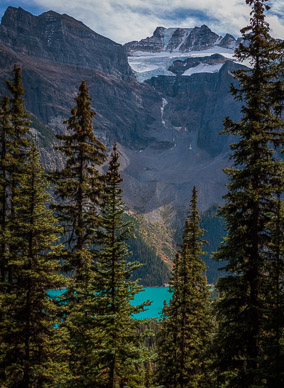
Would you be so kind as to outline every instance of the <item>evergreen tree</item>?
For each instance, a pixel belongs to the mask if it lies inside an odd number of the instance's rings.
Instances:
[[[132,307],[130,302],[137,292],[141,291],[142,287],[137,285],[137,281],[131,281],[131,273],[141,265],[136,262],[128,262],[129,251],[126,242],[131,235],[130,224],[123,219],[124,209],[120,184],[122,180],[119,173],[119,156],[115,145],[114,145],[109,168],[105,178],[105,191],[102,212],[102,226],[99,236],[99,242],[101,246],[95,266],[96,277],[95,281],[97,305],[95,304],[98,329],[102,333],[101,342],[97,352],[100,356],[100,368],[107,371],[98,377],[95,383],[96,387],[118,388],[124,386],[138,387],[142,377],[140,373],[143,359],[143,347],[137,334],[138,320],[134,319],[135,314],[143,310],[150,303],[146,303]]]
[[[25,93],[22,82],[21,68],[14,64],[14,77],[13,81],[6,81],[7,86],[12,96],[10,100],[10,121],[12,129],[11,135],[10,154],[9,160],[11,179],[11,216],[14,216],[13,200],[18,183],[18,179],[20,179],[20,175],[24,168],[30,143],[28,138],[30,121],[29,120],[29,116],[24,107],[24,98]]]
[[[9,282],[13,282],[13,267],[9,262],[8,256],[13,250],[13,241],[11,238],[13,227],[13,222],[16,217],[14,206],[14,200],[19,183],[21,179],[21,175],[24,171],[24,167],[27,157],[28,148],[30,144],[28,139],[29,127],[28,115],[24,107],[24,89],[22,83],[21,68],[14,64],[14,79],[11,81],[6,81],[8,89],[11,94],[11,98],[4,97],[2,104],[1,111],[1,175],[0,184],[2,213],[1,228],[1,245],[5,252],[2,258],[6,263],[1,266],[2,276],[8,275]],[[7,241],[10,237],[10,242]]]
[[[164,308],[164,320],[160,335],[159,344],[159,366],[161,382],[165,387],[207,387],[208,385],[206,354],[206,349],[209,343],[210,331],[209,292],[206,282],[206,278],[205,274],[206,268],[205,263],[200,258],[203,253],[202,247],[203,243],[201,239],[204,232],[200,227],[200,218],[197,207],[197,191],[194,186],[189,214],[186,220],[183,241],[175,260],[171,282],[171,287],[173,295],[169,305]]]
[[[61,153],[64,158],[65,166],[62,170],[56,171],[53,175],[53,180],[55,184],[55,192],[58,202],[53,206],[60,221],[64,227],[64,234],[65,242],[68,247],[68,261],[66,267],[67,270],[73,272],[75,277],[75,282],[80,281],[89,263],[88,258],[90,254],[86,251],[93,240],[93,230],[98,224],[98,206],[102,191],[102,181],[98,170],[98,166],[102,165],[105,160],[105,147],[95,136],[93,132],[93,118],[96,114],[91,108],[91,99],[88,92],[88,88],[85,81],[82,81],[79,90],[79,94],[75,99],[76,105],[71,112],[71,117],[64,123],[68,124],[67,129],[67,134],[56,136],[61,141],[61,145],[57,148]]]
[[[14,211],[17,216],[13,225],[15,229],[13,233],[13,251],[10,256],[14,269],[13,282],[9,284],[8,292],[0,294],[0,306],[3,318],[0,324],[0,379],[2,387],[21,387],[26,388],[33,387],[54,386],[63,379],[67,371],[66,366],[60,357],[59,330],[55,328],[57,309],[55,302],[47,296],[47,289],[64,286],[64,278],[59,273],[60,268],[56,251],[61,247],[55,247],[59,230],[51,211],[47,209],[49,197],[46,191],[48,186],[43,177],[43,172],[39,162],[39,154],[33,142],[28,161],[22,171],[20,180],[14,196]]]
[[[265,330],[264,346],[266,357],[260,361],[261,369],[265,370],[267,382],[265,386],[274,387],[284,380],[283,372],[284,362],[284,346],[283,323],[284,291],[284,259],[284,204],[280,197],[280,193],[278,193],[277,201],[271,215],[271,220],[269,224],[269,228],[271,232],[271,240],[266,252],[267,268],[266,267],[268,281],[267,285],[265,303],[265,311],[267,314],[267,320]],[[281,176],[284,180],[284,169]]]
[[[158,361],[158,379],[157,383],[161,383],[166,387],[171,387],[175,388],[179,387],[178,382],[178,372],[179,368],[178,353],[179,353],[177,340],[178,336],[179,318],[180,293],[181,289],[179,286],[179,261],[180,257],[178,253],[177,253],[175,258],[170,281],[170,292],[174,293],[169,305],[164,300],[164,304],[161,317],[160,327],[157,335]]]
[[[3,287],[7,280],[8,256],[8,228],[9,206],[8,196],[9,194],[9,144],[9,140],[11,136],[10,111],[9,99],[6,95],[1,103],[0,114],[1,148],[0,171],[0,212],[1,216],[0,225],[0,280]]]
[[[64,228],[62,238],[65,245],[64,269],[71,277],[67,290],[62,297],[62,302],[66,306],[61,327],[67,330],[68,334],[65,344],[69,350],[69,360],[72,376],[68,383],[68,387],[75,386],[86,387],[94,377],[92,366],[97,363],[94,352],[97,335],[94,320],[95,312],[91,311],[89,304],[93,294],[92,283],[94,273],[91,268],[93,262],[96,242],[94,236],[99,224],[99,207],[102,195],[103,181],[98,169],[105,159],[105,147],[95,136],[93,132],[93,118],[96,114],[92,110],[88,88],[85,81],[81,82],[78,95],[75,99],[76,105],[71,112],[71,117],[66,121],[67,127],[67,134],[56,136],[62,142],[58,148],[65,160],[65,166],[61,171],[57,171],[51,176],[55,186],[55,194],[57,198],[57,203],[53,204],[56,214]]]
[[[145,380],[145,385],[144,383],[145,388],[153,388],[154,381],[153,370],[151,361],[149,361],[146,363]]]
[[[284,289],[279,280],[283,281],[283,252],[279,252],[280,242],[275,243],[282,227],[277,212],[277,206],[281,202],[276,193],[283,190],[283,163],[274,149],[283,145],[283,122],[280,115],[283,94],[283,42],[275,41],[269,34],[269,26],[265,19],[265,11],[269,9],[266,0],[245,0],[252,7],[250,25],[242,30],[243,42],[236,51],[236,55],[239,60],[250,60],[252,68],[235,71],[235,75],[240,84],[239,89],[232,87],[232,92],[236,98],[243,102],[241,122],[237,123],[227,118],[225,122],[225,133],[238,135],[238,142],[231,145],[234,167],[225,170],[229,177],[228,193],[225,197],[226,203],[222,211],[226,221],[227,236],[215,256],[220,260],[229,260],[225,268],[228,274],[219,280],[218,285],[221,297],[217,305],[219,332],[216,340],[217,356],[216,363],[218,367],[219,379],[218,386],[231,387],[253,387],[282,386],[283,379],[277,371],[278,377],[272,382],[271,372],[280,361],[281,353],[283,358],[283,345],[279,339],[279,334],[283,329],[283,299],[279,298]],[[274,336],[273,348],[278,361],[272,359],[267,339]],[[277,325],[277,334],[273,335],[269,325]],[[279,263],[273,267],[270,261]],[[275,304],[277,298],[277,309]]]

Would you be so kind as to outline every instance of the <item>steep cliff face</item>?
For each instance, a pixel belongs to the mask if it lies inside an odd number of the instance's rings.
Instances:
[[[181,51],[196,50],[201,50],[212,47],[217,43],[219,36],[213,32],[205,25],[204,25],[200,27],[195,27],[191,32],[184,43],[180,46]]]
[[[183,59],[175,60],[172,65],[169,66],[168,70],[177,75],[191,75],[195,73],[212,73],[217,72],[221,69],[222,65],[229,60],[223,56],[219,54],[212,54],[214,55],[203,57],[192,57]],[[212,66],[214,66],[214,70],[210,71]],[[191,69],[188,73],[188,69]],[[199,71],[196,70],[199,69]]]
[[[220,55],[197,56],[171,62],[170,75],[154,77],[143,83],[137,82],[128,63],[125,48],[97,34],[73,18],[50,11],[36,17],[24,10],[9,7],[4,15],[0,29],[0,94],[7,93],[4,80],[11,77],[13,64],[17,63],[23,67],[23,80],[26,91],[26,107],[44,126],[34,125],[39,134],[43,159],[49,169],[56,165],[56,155],[46,145],[45,136],[52,137],[54,133],[64,131],[63,119],[68,118],[80,83],[84,78],[89,86],[93,107],[97,113],[94,120],[94,127],[97,135],[109,148],[114,140],[118,142],[121,155],[121,166],[124,179],[125,202],[134,212],[146,214],[147,219],[162,223],[166,219],[174,224],[184,217],[193,184],[198,186],[200,200],[199,207],[205,211],[213,202],[220,202],[225,190],[225,176],[221,169],[228,164],[228,145],[231,139],[219,135],[223,119],[228,115],[234,119],[239,119],[239,106],[228,93],[230,84],[235,81],[230,74],[238,65]],[[226,46],[234,44],[234,39],[227,35],[222,39],[203,26],[195,29],[173,29],[157,28],[152,38],[141,42],[156,50],[166,47],[180,50],[183,44],[185,50],[190,47],[206,49],[217,42]],[[214,69],[198,71],[199,66],[218,66]]]
[[[167,103],[164,110],[163,120],[167,128],[172,128],[175,132],[184,133],[183,138],[188,138],[188,142],[199,149],[204,151],[213,158],[227,153],[232,139],[225,136],[220,136],[219,133],[222,129],[223,121],[226,116],[230,116],[234,120],[240,119],[240,106],[234,101],[232,96],[228,92],[230,85],[234,80],[231,75],[233,71],[240,67],[231,61],[227,61],[222,65],[223,59],[221,58],[221,68],[219,72],[213,73],[197,73],[190,76],[181,76],[173,77],[159,76],[145,82],[149,84],[162,94]],[[206,58],[196,58],[197,64],[201,60],[209,60]]]
[[[2,94],[6,93],[4,80],[10,77],[14,62],[20,64],[23,69],[23,80],[26,93],[26,107],[44,123],[59,131],[63,130],[63,120],[69,116],[79,84],[85,79],[94,98],[93,105],[97,113],[95,124],[98,133],[108,144],[115,139],[131,147],[140,147],[142,142],[147,144],[147,132],[156,119],[152,115],[153,106],[159,103],[160,98],[148,85],[140,86],[134,79],[123,47],[95,33],[81,23],[65,15],[60,15],[51,11],[36,17],[21,9],[9,7],[2,19],[2,23],[0,27],[0,73],[2,81],[0,87]]]
[[[133,41],[125,44],[125,48],[129,53],[137,51],[153,52],[170,51],[180,51],[182,52],[199,51],[214,47],[216,45],[226,48],[235,48],[236,39],[231,35],[227,34],[224,38],[211,31],[205,24],[200,27],[188,28],[173,28],[157,27],[152,36],[138,41]]]
[[[240,107],[229,93],[230,84],[235,81],[231,74],[238,66],[231,59],[236,40],[228,34],[223,38],[215,34],[206,26],[190,29],[167,29],[159,26],[150,38],[137,42],[131,42],[124,47],[92,31],[82,23],[68,16],[49,11],[39,16],[34,16],[20,8],[8,7],[0,26],[0,95],[7,94],[5,80],[11,78],[14,62],[23,67],[23,81],[26,92],[25,106],[32,115],[32,130],[37,136],[43,162],[48,170],[62,165],[63,161],[53,148],[56,133],[64,131],[63,120],[69,117],[79,85],[83,79],[87,82],[95,111],[94,128],[97,136],[110,148],[115,139],[118,143],[122,171],[125,202],[141,221],[141,225],[148,224],[145,235],[151,234],[151,239],[164,261],[169,262],[174,251],[172,244],[177,228],[183,225],[193,184],[197,186],[199,193],[199,209],[206,210],[215,202],[221,202],[225,189],[226,179],[222,169],[229,164],[229,143],[233,140],[219,134],[223,127],[222,122],[227,115],[237,121],[240,116]],[[140,66],[157,67],[157,77],[150,72],[138,83],[130,66],[134,67],[135,61],[137,70]],[[141,49],[144,58],[127,58],[126,49],[134,53]]]
[[[0,28],[0,40],[6,47],[11,49],[17,53],[35,58],[62,64],[77,66],[100,71],[106,74],[116,75],[121,78],[125,78],[131,74],[131,70],[128,64],[126,54],[124,48],[120,45],[94,32],[82,23],[65,14],[61,15],[52,11],[45,12],[39,16],[35,16],[27,12],[20,8],[9,7],[3,16]]]

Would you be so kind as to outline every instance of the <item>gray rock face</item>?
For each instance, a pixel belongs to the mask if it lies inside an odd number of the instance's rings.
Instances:
[[[164,46],[163,41],[165,28],[163,27],[157,27],[153,34],[153,36],[145,38],[138,42],[139,41],[133,41],[125,44],[124,47],[125,47],[127,51],[131,51],[133,49],[143,51],[147,51],[158,52],[162,51]]]
[[[110,148],[114,140],[118,142],[121,155],[121,165],[124,182],[125,201],[132,210],[144,213],[154,212],[165,207],[174,209],[174,214],[184,214],[193,185],[197,185],[200,200],[199,207],[204,210],[214,202],[220,202],[225,190],[225,176],[221,169],[228,164],[229,138],[219,135],[224,118],[228,115],[233,119],[238,119],[240,108],[229,93],[230,83],[235,81],[230,74],[237,66],[221,57],[198,58],[199,63],[214,60],[224,64],[219,73],[206,73],[194,74],[190,77],[180,76],[178,61],[172,65],[176,76],[158,76],[141,85],[132,77],[123,47],[95,33],[81,23],[65,15],[60,15],[51,11],[36,17],[22,10],[9,7],[4,16],[0,28],[0,94],[7,93],[4,80],[11,78],[14,62],[23,67],[23,81],[26,92],[26,108],[55,132],[64,132],[63,120],[69,117],[79,85],[84,78],[89,86],[93,108],[97,113],[94,119],[94,128],[97,136]],[[204,26],[194,30],[172,29],[158,28],[152,38],[144,41],[145,47],[179,47],[183,42],[189,46],[188,39],[192,33],[190,47],[202,47],[216,42],[216,35]],[[54,155],[49,158],[44,147],[44,128],[40,134],[43,158],[48,166]],[[189,59],[184,66],[189,68],[195,64]]]
[[[27,12],[20,8],[9,7],[3,16],[0,28],[0,42],[17,53],[40,59],[62,64],[78,66],[96,70],[123,78],[127,77],[131,74],[131,70],[127,62],[126,53],[122,46],[94,32],[82,23],[67,15],[61,15],[52,11],[45,12],[39,16],[35,16]]]
[[[226,48],[230,48],[234,49],[236,46],[237,42],[235,38],[231,35],[230,34],[226,34],[219,44],[219,46]]]
[[[151,52],[172,51],[188,52],[205,50],[214,46],[215,44],[225,48],[233,48],[236,41],[234,37],[228,34],[223,38],[210,30],[205,24],[200,27],[190,28],[169,28],[159,27],[154,31],[153,36],[137,41],[130,42],[124,45],[128,53],[139,51]]]
[[[231,83],[236,81],[229,75],[235,70],[240,67],[231,61],[226,61],[219,73],[202,73],[194,74],[190,77],[173,77],[161,76],[153,78],[146,82],[160,92],[167,101],[166,107],[164,111],[163,119],[167,128],[171,128],[173,134],[182,133],[185,142],[190,144],[201,151],[205,151],[213,159],[228,152],[230,143],[233,139],[228,137],[218,135],[222,129],[224,117],[229,116],[234,120],[240,119],[240,106],[234,101],[232,96],[228,92]],[[203,176],[207,176],[205,171]]]
[[[214,45],[218,40],[219,36],[213,32],[205,25],[202,25],[204,26],[194,28],[189,35],[184,44],[183,43],[180,47],[181,51],[187,51],[191,50],[198,51],[206,49],[214,46]]]
[[[227,63],[228,59],[219,54],[212,54],[214,55],[203,57],[194,57],[188,58],[184,60],[178,60],[174,61],[172,65],[170,66],[168,70],[177,75],[181,75],[188,69],[193,68],[201,64],[214,65]]]
[[[179,50],[180,47],[186,39],[190,33],[191,33],[192,29],[189,29],[179,28],[175,30],[170,39],[166,47],[166,50],[171,51],[175,50]]]

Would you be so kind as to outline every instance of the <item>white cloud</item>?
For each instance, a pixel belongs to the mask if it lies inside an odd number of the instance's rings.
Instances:
[[[276,38],[283,39],[284,39],[284,29],[283,18],[282,20],[282,24],[280,20],[277,16],[269,16],[271,17],[267,17],[267,21],[268,21],[271,27],[271,35]]]
[[[27,5],[27,9],[31,9],[31,5],[47,10],[51,9],[60,13],[66,13],[73,17],[82,21],[93,30],[120,43],[124,43],[133,40],[139,40],[151,35],[156,26],[174,27],[178,26],[185,27],[192,27],[206,24],[215,32],[221,34],[227,32],[236,35],[240,35],[239,30],[248,24],[249,18],[250,7],[246,5],[244,0],[197,0],[67,0],[21,0],[21,7]],[[272,33],[279,38],[284,38],[283,6],[282,0],[271,0],[272,8],[271,15],[266,19],[270,22]]]

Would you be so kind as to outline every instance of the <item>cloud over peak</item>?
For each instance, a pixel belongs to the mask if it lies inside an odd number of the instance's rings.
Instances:
[[[27,10],[38,13],[42,11],[53,10],[60,13],[65,13],[81,21],[95,31],[119,43],[124,43],[134,40],[139,40],[151,35],[157,26],[172,27],[193,27],[206,24],[215,32],[221,35],[227,32],[236,36],[240,35],[239,30],[249,23],[249,17],[250,7],[246,5],[244,0],[219,0],[216,7],[216,0],[169,0],[119,0],[71,0],[67,2],[63,0],[2,0],[1,9],[6,5],[20,6]],[[270,23],[272,35],[278,38],[284,38],[284,8],[282,0],[271,0],[272,9],[268,14],[267,19]]]

